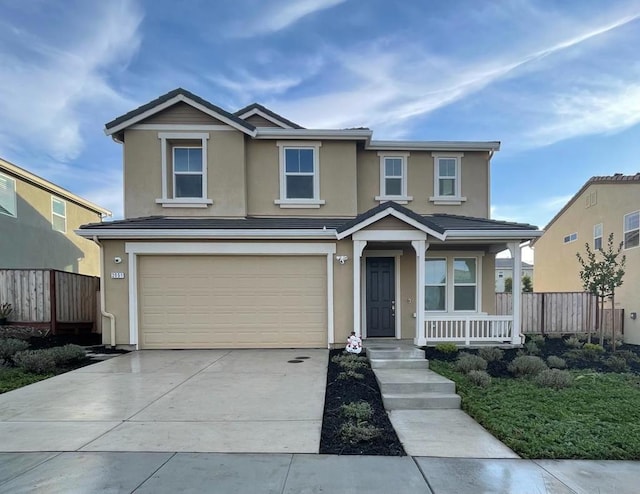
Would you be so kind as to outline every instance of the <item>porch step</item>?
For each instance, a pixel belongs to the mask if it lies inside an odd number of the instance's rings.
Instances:
[[[394,359],[425,359],[425,351],[418,348],[414,348],[406,346],[398,347],[394,348],[390,347],[366,347],[366,352],[370,359],[387,359],[385,360]]]
[[[382,394],[387,395],[409,394],[416,393],[434,393],[455,394],[455,383],[448,379],[432,371],[425,369],[379,369],[374,371]]]
[[[460,409],[461,397],[454,393],[419,392],[421,393],[407,393],[393,394],[383,393],[383,402],[387,410],[409,410],[432,409]]]
[[[429,369],[429,363],[427,359],[370,359],[370,364],[373,369],[387,369],[391,368],[396,369]]]

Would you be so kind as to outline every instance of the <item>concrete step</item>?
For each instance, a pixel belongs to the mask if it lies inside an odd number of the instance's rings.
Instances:
[[[429,362],[425,359],[370,359],[371,367],[374,369],[429,369]]]
[[[370,359],[425,359],[425,354],[423,350],[416,348],[407,347],[395,348],[384,347],[380,348],[371,347],[367,347],[366,352]]]
[[[459,409],[461,402],[460,396],[456,394],[446,393],[438,393],[425,392],[421,393],[384,394],[383,395],[383,400],[386,410],[393,410],[452,409]]]
[[[434,393],[455,394],[455,383],[448,379],[432,371],[424,369],[376,369],[375,373],[381,392],[384,395],[389,394],[393,395],[429,392]]]

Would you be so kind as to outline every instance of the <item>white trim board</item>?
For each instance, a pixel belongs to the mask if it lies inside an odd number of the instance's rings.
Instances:
[[[124,229],[95,228],[84,230],[74,230],[78,235],[88,239],[97,236],[101,238],[130,238],[169,239],[199,238],[203,239],[224,238],[270,238],[274,239],[283,238],[323,238],[335,240],[336,236],[335,229],[297,229],[283,230],[261,229]]]
[[[440,240],[444,241],[446,237],[446,234],[442,234],[431,229],[402,213],[390,207],[389,207],[371,217],[364,220],[350,228],[349,229],[337,234],[337,239],[340,240],[350,235],[354,235],[356,233],[368,233],[366,232],[358,232],[362,229],[390,215],[404,222],[413,227],[420,232],[431,235]],[[398,238],[398,240],[414,240],[417,238],[406,239]],[[399,230],[389,230],[386,232],[399,232]],[[371,238],[366,240],[379,240]],[[360,238],[361,240],[365,240],[367,238]],[[385,238],[380,238],[380,240],[385,240]]]
[[[237,116],[244,120],[254,115],[257,115],[282,128],[287,129],[293,129],[293,127],[278,119],[264,112],[258,108],[252,108],[252,109]]]

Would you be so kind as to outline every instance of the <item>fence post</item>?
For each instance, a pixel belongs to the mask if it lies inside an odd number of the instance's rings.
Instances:
[[[56,274],[55,270],[50,270],[50,325],[51,333],[55,336],[57,329],[57,309],[56,278]]]

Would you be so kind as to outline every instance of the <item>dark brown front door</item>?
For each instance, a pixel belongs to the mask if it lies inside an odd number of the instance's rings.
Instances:
[[[395,281],[394,258],[380,257],[381,258],[367,257],[366,262],[366,311],[367,337],[395,337]]]

